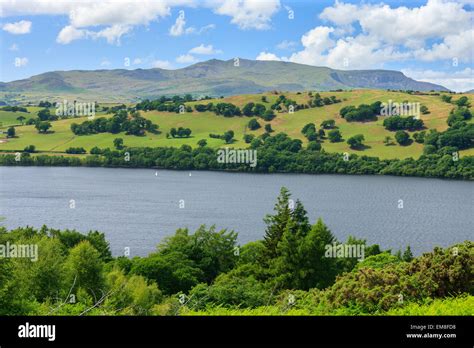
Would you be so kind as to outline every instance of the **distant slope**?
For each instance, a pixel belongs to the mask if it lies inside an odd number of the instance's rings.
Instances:
[[[50,72],[8,83],[0,83],[0,92],[25,94],[35,99],[65,96],[73,96],[79,99],[95,98],[93,100],[111,101],[118,100],[125,101],[140,98],[151,98],[163,95],[185,94],[218,96],[257,93],[276,89],[288,91],[346,89],[356,88],[417,90],[421,91],[436,90],[448,90],[442,86],[414,80],[397,71],[383,70],[365,70],[345,71],[286,62],[270,61],[257,61],[240,59],[238,65],[234,64],[234,60],[225,61],[213,59],[208,61],[198,63],[182,69],[168,70],[158,68],[129,70],[124,69],[84,71],[80,70]]]

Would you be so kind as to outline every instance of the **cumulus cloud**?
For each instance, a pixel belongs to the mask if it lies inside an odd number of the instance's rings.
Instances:
[[[215,13],[232,17],[231,23],[238,25],[242,29],[253,29],[262,30],[269,29],[272,16],[278,12],[281,6],[279,0],[268,0],[264,1],[260,0],[224,0],[216,1],[218,0],[209,2],[214,9]]]
[[[181,10],[174,24],[170,27],[169,32],[170,36],[180,36],[184,34],[190,34],[196,31],[195,27],[190,27],[186,28],[186,22],[185,18],[184,11]]]
[[[84,29],[79,29],[73,26],[67,26],[62,29],[58,35],[56,41],[61,44],[68,44],[71,42],[76,40],[90,38],[94,39],[103,38],[110,44],[115,44],[119,45],[122,35],[126,34],[131,30],[130,26],[113,25],[97,32]]]
[[[152,65],[153,68],[170,69],[174,68],[173,67],[171,63],[169,61],[165,60],[154,60],[151,65]]]
[[[320,15],[320,18],[341,26],[347,26],[358,22],[364,33],[375,36],[385,42],[402,44],[407,40],[425,40],[429,38],[436,38],[458,33],[470,27],[470,13],[463,8],[463,3],[438,0],[429,0],[426,4],[419,7],[409,8],[402,6],[394,8],[384,4],[363,4],[357,5],[336,1],[334,6],[325,8]]]
[[[11,23],[7,23],[2,26],[3,30],[15,35],[27,34],[31,32],[31,30],[32,22],[30,21],[22,20],[17,22]]]
[[[281,61],[282,59],[276,55],[272,53],[265,52],[261,52],[256,58],[256,60],[267,61]]]
[[[182,55],[181,55],[176,58],[176,62],[185,64],[189,63],[193,63],[197,62],[197,60],[193,55],[189,54],[184,54]]]
[[[120,37],[137,26],[148,26],[151,22],[158,21],[162,18],[169,16],[173,7],[205,7],[218,14],[232,17],[231,22],[243,29],[269,29],[272,15],[278,11],[280,5],[278,0],[209,0],[205,1],[185,0],[141,0],[138,7],[136,0],[122,0],[118,3],[114,0],[103,0],[99,1],[93,0],[69,1],[45,0],[2,0],[2,6],[0,10],[0,17],[32,15],[64,15],[69,17],[69,24],[63,28],[57,38],[57,42],[67,44],[78,38],[85,39],[105,38],[109,43],[116,44],[120,43]],[[215,28],[215,24],[210,24],[197,29],[192,27],[185,28],[185,19],[179,17],[170,29],[170,34],[176,36],[192,33],[204,33]],[[98,31],[94,27],[106,27]]]
[[[222,51],[217,49],[214,49],[213,45],[206,45],[202,44],[189,50],[189,53],[193,54],[204,55],[209,55],[218,54],[222,53]]]
[[[293,53],[288,59],[293,62],[312,65],[322,65],[342,69],[367,69],[382,68],[384,64],[393,61],[414,60],[431,61],[450,60],[456,58],[459,62],[468,63],[473,61],[474,33],[470,23],[472,12],[467,12],[462,3],[444,0],[430,0],[424,5],[412,8],[401,6],[394,8],[384,4],[352,4],[336,1],[334,5],[324,8],[319,17],[329,25],[318,25],[301,36],[302,49]],[[276,60],[281,58],[270,52],[262,52],[261,57]],[[356,26],[361,29],[354,34]]]
[[[82,29],[78,29],[72,26],[65,26],[59,33],[57,37],[56,41],[61,44],[68,44],[73,41],[76,40],[85,38],[89,35],[87,30]]]
[[[428,61],[432,61],[448,59],[456,59],[462,62],[467,62],[472,61],[474,53],[473,54],[474,42],[474,29],[470,29],[461,32],[457,34],[447,35],[441,43],[435,44],[429,49],[425,49],[423,48],[415,51],[415,57],[422,60]]]

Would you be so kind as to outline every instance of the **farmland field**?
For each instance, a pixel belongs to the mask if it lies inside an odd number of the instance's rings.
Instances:
[[[83,117],[53,121],[50,134],[39,134],[33,125],[25,126],[16,126],[16,137],[7,139],[5,134],[0,135],[0,151],[20,151],[29,145],[35,145],[39,152],[61,153],[70,147],[82,147],[89,151],[94,145],[100,148],[113,147],[113,139],[122,137],[126,146],[135,147],[161,147],[165,146],[178,147],[185,144],[195,147],[200,139],[205,139],[210,147],[218,148],[223,146],[242,147],[249,146],[242,139],[244,134],[252,134],[259,135],[264,133],[263,126],[270,123],[274,133],[284,132],[293,138],[300,138],[306,145],[307,141],[300,131],[306,123],[315,123],[318,129],[323,120],[333,119],[342,135],[343,141],[334,143],[324,140],[322,146],[325,151],[354,153],[383,158],[418,158],[422,153],[424,145],[414,142],[408,146],[386,146],[383,142],[386,136],[394,137],[394,133],[383,128],[383,118],[370,122],[348,122],[339,115],[340,108],[349,105],[369,104],[376,101],[387,102],[417,102],[428,107],[430,114],[420,115],[427,129],[445,130],[447,126],[446,119],[454,105],[442,101],[439,95],[410,95],[406,93],[380,90],[354,90],[339,92],[320,92],[322,98],[334,95],[343,102],[320,107],[298,110],[293,113],[281,112],[270,122],[257,118],[262,127],[255,131],[250,131],[247,127],[250,117],[228,117],[218,116],[211,112],[188,112],[183,114],[153,111],[141,112],[142,116],[159,125],[160,134],[147,133],[140,137],[121,133],[117,134],[105,133],[77,136],[70,129],[72,123],[80,123],[88,119]],[[243,95],[186,103],[189,107],[195,104],[226,102],[232,103],[242,108],[248,102],[262,103],[268,108],[278,98],[277,94],[265,93],[253,95]],[[11,125],[18,125],[17,117],[21,114],[27,118],[34,117],[40,108],[36,107],[28,107],[29,113],[0,112],[0,121],[4,130]],[[352,150],[345,140],[356,134],[364,134],[366,146],[364,150]],[[190,138],[167,138],[166,134],[173,128],[185,127],[193,130]],[[235,134],[235,142],[230,145],[225,145],[224,141],[209,137],[210,133],[221,134],[228,130],[233,130]],[[307,92],[301,93],[282,93],[298,103],[306,103],[310,98]],[[461,151],[461,156],[474,154],[474,149]],[[95,117],[111,117],[98,112]],[[472,105],[473,100],[472,95],[466,93]],[[459,98],[463,95],[455,95],[453,101]],[[265,94],[267,102],[261,102]]]

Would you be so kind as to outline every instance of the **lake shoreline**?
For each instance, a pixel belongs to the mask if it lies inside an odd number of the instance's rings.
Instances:
[[[0,167],[33,167],[56,168],[95,168],[118,169],[143,170],[145,169],[178,172],[200,172],[219,173],[259,175],[271,175],[275,174],[282,175],[301,175],[316,176],[333,175],[337,176],[360,177],[366,176],[381,177],[390,177],[397,178],[401,177],[427,179],[436,179],[444,181],[450,181],[457,182],[459,181],[474,182],[474,179],[453,178],[449,178],[433,176],[400,175],[373,173],[363,174],[353,173],[315,173],[293,172],[272,172],[256,171],[254,172],[241,170],[223,169],[181,169],[161,167],[141,167],[119,166],[104,166],[82,165],[71,166],[57,165],[59,166],[51,165],[47,166],[39,165],[10,165],[0,164]]]
[[[307,208],[311,223],[321,217],[341,242],[347,240],[349,235],[365,239],[370,243],[380,243],[383,248],[403,249],[410,244],[416,254],[428,251],[435,246],[444,246],[470,239],[470,226],[474,223],[471,200],[474,186],[467,182],[458,180],[430,181],[418,178],[377,175],[347,175],[292,173],[271,173],[276,175],[254,175],[267,173],[249,173],[214,171],[191,171],[149,168],[130,168],[50,167],[23,166],[19,167],[0,167],[0,215],[6,217],[1,225],[11,228],[28,225],[40,228],[43,224],[54,228],[84,231],[97,230],[105,233],[116,256],[128,245],[139,255],[147,255],[164,238],[174,234],[178,228],[188,228],[191,234],[201,225],[237,231],[241,243],[261,239],[264,229],[263,218],[272,213],[275,200],[281,187],[287,187],[292,193],[292,200],[300,199]],[[75,206],[73,210],[70,206],[71,199]]]

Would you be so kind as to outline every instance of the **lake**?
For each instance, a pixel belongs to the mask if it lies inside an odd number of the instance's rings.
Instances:
[[[81,232],[97,230],[105,233],[114,255],[122,254],[125,247],[130,248],[131,255],[143,256],[154,250],[157,244],[180,227],[188,227],[192,232],[202,224],[235,230],[239,235],[239,243],[262,239],[265,231],[263,217],[272,211],[281,187],[286,186],[292,192],[292,198],[302,200],[312,223],[320,216],[338,239],[344,242],[349,234],[397,251],[409,244],[415,254],[431,251],[434,246],[447,246],[473,238],[474,214],[473,198],[474,182],[404,177],[283,174],[260,174],[140,169],[65,167],[0,167],[0,214],[4,219],[0,224],[9,228],[28,225],[38,227],[44,225],[59,229],[76,229]]]

